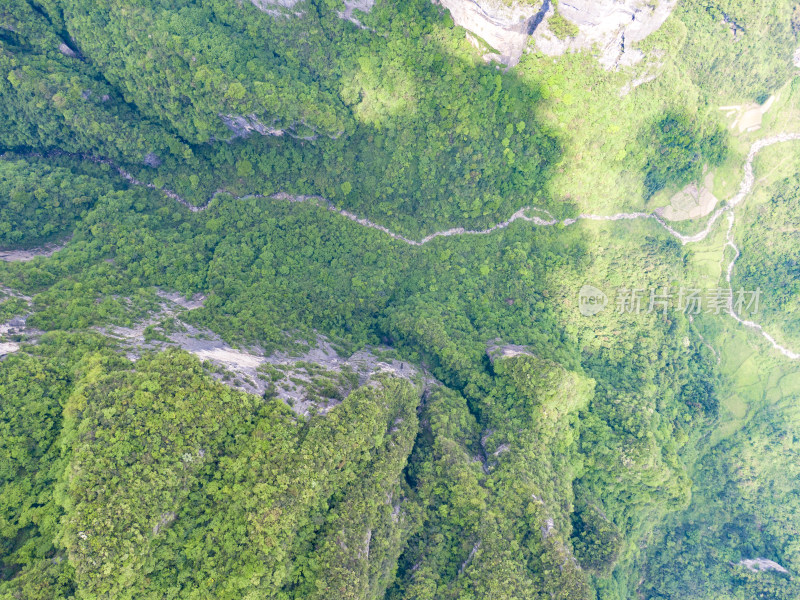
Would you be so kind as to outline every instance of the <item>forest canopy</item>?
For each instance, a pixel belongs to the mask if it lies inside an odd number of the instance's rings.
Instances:
[[[792,58],[800,31],[800,12],[787,0],[680,3],[648,39],[613,41],[620,53],[611,67],[578,43],[585,30],[561,3],[521,2],[505,34],[524,41],[517,65],[475,31],[465,32],[456,2],[300,0],[6,0],[0,17],[0,600],[112,599],[593,600],[800,597],[796,528],[797,369],[752,327],[740,327],[727,311],[646,310],[656,291],[727,283],[763,289],[763,329],[796,348],[798,327],[797,175],[775,175],[800,163],[790,155],[756,167],[754,201],[703,229],[705,221],[664,223],[662,209],[694,183],[727,211],[754,142],[800,123]],[[628,0],[615,4],[635,28],[650,15],[651,6]],[[580,311],[580,289],[597,289],[607,302],[591,318]],[[623,290],[642,293],[636,311],[617,300]],[[760,133],[731,120],[758,111]],[[527,31],[544,23],[557,39]]]

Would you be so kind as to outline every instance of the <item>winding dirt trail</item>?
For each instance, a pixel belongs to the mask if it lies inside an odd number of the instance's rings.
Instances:
[[[800,360],[800,353],[795,352],[781,345],[768,333],[764,329],[761,325],[753,321],[742,319],[736,312],[734,308],[733,297],[733,293],[727,299],[727,311],[737,322],[759,332],[763,337],[769,341],[772,346],[782,354],[792,360]],[[734,251],[734,256],[728,265],[726,275],[726,280],[732,293],[732,286],[731,283],[734,266],[741,254],[733,239],[733,227],[735,219],[734,212],[730,211],[728,214],[729,224],[726,237],[726,247],[731,247]]]
[[[268,196],[256,194],[232,197],[236,200],[258,198],[292,202],[312,202],[363,226],[380,231],[394,239],[413,246],[421,246],[437,238],[465,235],[486,235],[509,226],[517,220],[529,222],[537,226],[569,226],[581,220],[608,221],[643,219],[654,219],[670,234],[684,245],[702,241],[709,235],[715,223],[724,213],[728,212],[729,222],[726,245],[732,248],[736,254],[727,266],[726,280],[730,287],[734,266],[741,253],[733,241],[734,210],[751,192],[755,181],[753,163],[755,157],[762,149],[775,144],[800,139],[800,133],[783,133],[764,138],[752,144],[744,166],[744,174],[737,194],[723,206],[718,208],[710,215],[703,230],[691,235],[682,234],[669,225],[659,213],[636,212],[607,215],[581,214],[574,218],[559,220],[543,209],[531,206],[522,207],[508,219],[483,230],[470,230],[460,227],[432,233],[419,240],[414,240],[392,231],[384,226],[335,206],[332,202],[320,196],[293,195],[283,192]],[[229,193],[223,189],[217,190],[204,205],[196,206],[171,190],[158,188],[153,184],[140,181],[127,171],[109,160],[92,156],[57,152],[57,154],[72,156],[100,164],[105,164],[117,171],[120,176],[131,184],[159,191],[193,212],[203,212],[217,196]],[[792,360],[800,360],[800,354],[782,346],[757,323],[743,319],[735,312],[732,297],[728,305],[728,313],[738,322],[759,332],[777,350]],[[548,217],[528,216],[527,211],[538,211]]]

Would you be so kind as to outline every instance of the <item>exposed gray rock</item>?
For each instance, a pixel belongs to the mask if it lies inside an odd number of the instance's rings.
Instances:
[[[519,356],[536,356],[526,347],[521,345],[507,344],[502,344],[499,339],[488,344],[486,353],[492,365],[498,360],[507,358],[511,358]]]
[[[380,347],[364,349],[357,352],[348,357],[340,357],[329,341],[320,336],[315,347],[300,355],[292,356],[280,352],[264,358],[263,362],[274,367],[278,367],[283,374],[280,378],[271,378],[270,386],[274,391],[277,397],[285,401],[297,414],[308,415],[313,406],[319,413],[325,413],[339,402],[330,398],[320,406],[318,401],[309,398],[309,393],[314,387],[314,378],[320,376],[339,380],[340,392],[344,397],[354,388],[375,384],[375,376],[382,374],[418,382],[424,391],[439,384],[437,381],[410,363],[395,359],[379,357],[379,353],[388,349]],[[350,374],[354,377],[348,385],[346,378],[338,376]],[[395,421],[395,426],[403,421]]]
[[[199,308],[203,308],[206,298],[206,296],[202,294],[194,294],[188,301],[182,294],[175,292],[166,292],[160,289],[155,293],[160,297],[187,310],[194,310]]]
[[[542,537],[545,539],[549,538],[553,533],[555,528],[555,524],[553,519],[548,517],[545,522],[541,529],[542,533]]]
[[[351,11],[354,10],[359,10],[365,13],[368,13],[374,5],[375,0],[343,0],[347,10]]]
[[[361,28],[366,28],[357,18],[353,16],[353,11],[358,10],[364,13],[369,13],[374,4],[374,0],[344,0],[345,10],[337,12],[338,16],[343,19],[349,20]]]
[[[256,132],[262,135],[267,135],[280,136],[284,134],[283,130],[274,128],[266,125],[260,121],[256,114],[249,115],[219,115],[223,122],[233,133],[232,139],[249,136],[252,132]]]
[[[558,39],[549,29],[549,21],[555,13],[551,7],[544,22],[534,34],[537,49],[548,55],[560,55],[566,51],[591,50],[596,44],[600,51],[599,61],[607,69],[635,64],[644,57],[640,51],[631,48],[631,45],[644,39],[661,27],[676,6],[678,0],[661,0],[654,2],[650,0],[568,0],[559,2],[558,11],[563,18],[577,26],[579,32],[575,37],[564,40]]]
[[[481,541],[479,539],[474,545],[467,558],[462,564],[459,570],[459,576],[463,574],[464,570],[468,567],[481,545]]]
[[[528,4],[517,2],[507,5],[500,0],[440,0],[442,5],[447,8],[456,24],[472,32],[500,53],[500,62],[510,66],[517,64],[528,43],[529,34],[536,29],[550,5],[550,0]]]
[[[635,64],[643,58],[643,54],[630,46],[642,40],[659,28],[669,16],[678,0],[561,0],[558,4],[559,15],[577,27],[577,35],[561,40],[550,30],[550,20],[556,15],[556,7],[548,0],[506,4],[501,0],[439,0],[450,12],[456,24],[472,32],[500,53],[500,61],[511,66],[516,64],[533,36],[537,49],[547,55],[556,56],[568,51],[599,49],[599,60],[606,69]]]
[[[755,572],[762,571],[774,571],[786,574],[788,574],[788,570],[783,567],[779,564],[771,560],[763,558],[758,558],[754,559],[746,559],[742,560],[737,564],[744,566],[751,571]]]
[[[13,353],[19,351],[20,347],[19,343],[13,342],[0,342],[0,358],[5,356],[5,355]]]
[[[500,455],[501,454],[510,450],[510,446],[508,443],[504,443],[499,446],[492,454],[495,457]]]
[[[16,250],[6,250],[0,249],[0,261],[11,262],[26,262],[34,259],[39,256],[46,257],[52,256],[53,254],[66,247],[67,243],[71,240],[71,235],[67,238],[59,242],[51,242],[40,247]]]
[[[262,11],[273,16],[282,17],[303,16],[305,12],[299,11],[293,11],[294,6],[302,0],[250,0],[252,4]]]
[[[171,347],[178,347],[213,365],[210,376],[240,390],[261,395],[268,390],[289,405],[297,414],[308,415],[312,412],[325,414],[353,390],[363,386],[378,386],[383,375],[411,380],[423,392],[440,384],[426,372],[408,362],[380,356],[389,349],[382,347],[363,349],[347,357],[340,356],[328,340],[320,336],[315,346],[300,354],[277,353],[267,356],[259,347],[235,348],[226,343],[214,332],[193,326],[180,318],[185,312],[202,308],[205,297],[197,294],[190,301],[180,294],[158,290],[157,295],[164,300],[159,310],[131,327],[114,326],[93,328],[98,332],[117,340],[129,359],[135,361],[146,351],[159,351]],[[183,457],[185,461],[196,460],[192,457]],[[335,392],[332,398],[326,395],[330,392]],[[0,335],[4,331],[0,324]],[[198,455],[202,458],[202,449]]]
[[[20,350],[21,346],[20,342],[35,343],[42,332],[32,328],[27,325],[27,321],[29,314],[15,317],[4,323],[0,323],[0,358]],[[7,288],[0,286],[2,290],[12,297],[19,298],[30,302],[30,298]]]
[[[159,518],[158,522],[153,526],[152,531],[155,536],[166,526],[173,522],[176,517],[176,513],[169,511],[162,514]]]
[[[319,136],[313,126],[307,124],[302,120],[294,122],[281,129],[263,123],[256,114],[244,115],[227,115],[219,114],[220,118],[231,131],[233,135],[225,141],[231,141],[237,138],[244,138],[255,132],[261,135],[281,136],[286,135],[296,139],[309,141],[317,139]],[[332,139],[338,138],[344,131],[327,135]]]
[[[301,0],[251,0],[252,3],[261,10],[268,10],[272,7],[292,8]]]
[[[150,152],[144,157],[143,161],[145,165],[156,168],[162,165],[162,161],[159,156],[154,153],[155,152]]]
[[[68,57],[75,58],[77,55],[75,51],[64,43],[59,44],[59,51],[64,55]]]
[[[27,315],[15,317],[0,326],[0,333],[13,333],[19,334],[25,331],[27,318]]]

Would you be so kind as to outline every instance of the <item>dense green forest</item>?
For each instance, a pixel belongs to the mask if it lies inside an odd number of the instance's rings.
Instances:
[[[779,571],[767,578],[747,568],[741,562],[758,557],[771,556],[792,573],[797,568],[798,550],[796,539],[798,505],[793,487],[797,477],[797,436],[797,394],[789,394],[780,402],[761,413],[735,437],[715,445],[701,462],[695,478],[698,483],[690,510],[691,518],[679,523],[669,523],[673,528],[663,531],[664,538],[655,547],[651,569],[646,586],[648,597],[700,599],[717,597],[790,599],[798,597],[800,586],[788,570]]]
[[[603,69],[589,51],[547,56],[532,44],[513,69],[486,60],[443,6],[424,0],[397,2],[174,0],[7,0],[0,8],[0,479],[0,599],[254,599],[465,600],[790,599],[798,597],[797,368],[726,315],[647,309],[651,290],[724,283],[725,218],[700,245],[682,245],[654,219],[594,220],[544,225],[520,218],[486,235],[462,234],[504,222],[515,213],[547,220],[656,209],[680,188],[715,172],[721,204],[736,191],[749,145],[763,134],[800,130],[791,62],[800,29],[800,9],[784,0],[680,2],[662,28],[637,46],[650,54],[639,67]],[[736,209],[734,286],[762,288],[763,326],[798,348],[797,160],[790,175],[759,188],[757,201]],[[774,93],[784,112],[755,134],[728,126],[719,103],[764,103]],[[583,284],[602,287],[610,305],[591,318],[577,310]],[[643,310],[623,310],[621,290],[640,290]],[[560,13],[551,24],[565,40],[579,33]],[[408,242],[450,228],[463,228],[421,244]]]
[[[737,273],[742,286],[754,290],[760,290],[760,300],[764,317],[779,330],[786,340],[797,341],[800,330],[800,249],[797,244],[799,234],[800,210],[797,205],[800,198],[800,178],[794,176],[774,183],[765,192],[766,203],[752,206],[748,212],[747,230],[742,232],[742,255]]]

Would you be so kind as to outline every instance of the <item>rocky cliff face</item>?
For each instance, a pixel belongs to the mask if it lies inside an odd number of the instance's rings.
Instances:
[[[658,29],[667,20],[678,0],[557,0],[499,0],[431,0],[449,11],[455,23],[483,40],[497,52],[486,56],[509,66],[516,65],[524,52],[531,46],[548,55],[555,56],[571,51],[599,49],[599,62],[608,69],[635,64],[643,58],[642,52],[631,47]],[[249,0],[260,9],[275,16],[303,16],[303,11],[295,7],[301,0]],[[339,16],[363,27],[353,11],[369,12],[376,0],[342,0],[344,10],[337,11]]]
[[[294,10],[294,6],[302,0],[250,0],[252,4],[262,11],[276,17],[300,17],[304,16],[304,11]]]
[[[449,10],[455,22],[480,37],[500,53],[500,61],[508,65],[515,65],[533,37],[536,49],[548,55],[560,55],[567,51],[590,50],[596,45],[600,52],[599,60],[606,69],[633,64],[643,59],[642,53],[629,46],[643,39],[658,29],[670,15],[678,0],[560,0],[556,6],[549,0],[540,0],[529,2],[514,2],[509,5],[500,0],[439,0]],[[563,24],[571,33],[570,37],[565,36]],[[562,19],[562,27],[556,27],[556,19]],[[559,38],[554,31],[558,31],[564,38]]]
[[[345,10],[336,12],[339,17],[350,21],[363,28],[362,23],[353,15],[354,9],[365,13],[369,13],[373,5],[375,0],[344,0]]]
[[[305,14],[303,10],[296,10],[295,7],[302,0],[250,0],[259,10],[276,17],[301,17]],[[375,0],[343,0],[344,10],[336,11],[339,17],[350,21],[361,27],[364,27],[359,20],[354,16],[353,12],[357,10],[367,14],[374,4]]]
[[[578,32],[576,36],[562,40],[558,39],[548,27],[550,19],[555,12],[551,9],[541,28],[537,29],[534,35],[537,49],[549,55],[558,55],[570,50],[590,49],[596,44],[600,51],[599,61],[606,69],[634,64],[644,58],[641,52],[630,47],[633,43],[641,41],[661,27],[677,4],[677,0],[561,0],[558,5],[558,12],[563,18],[577,26]]]
[[[534,32],[543,20],[548,10],[552,10],[550,0],[530,3],[516,2],[508,6],[500,0],[440,0],[441,4],[449,10],[455,23],[478,36],[500,53],[500,62],[509,65],[516,65],[527,45],[530,34]]]
[[[248,115],[227,115],[221,114],[220,117],[225,125],[229,128],[232,133],[231,137],[228,141],[238,138],[243,138],[247,137],[253,132],[265,135],[280,136],[284,134],[283,130],[271,127],[266,125],[259,120],[258,116],[254,114]]]

